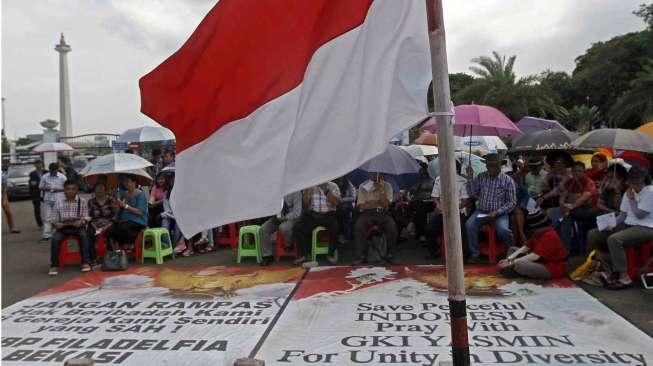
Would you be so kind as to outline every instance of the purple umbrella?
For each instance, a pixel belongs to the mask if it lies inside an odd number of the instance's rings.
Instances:
[[[544,130],[562,130],[566,132],[570,132],[556,120],[551,120],[528,116],[524,117],[516,124],[519,128],[524,134],[529,134],[533,132]]]
[[[490,106],[476,105],[462,105],[454,107],[455,118],[454,127],[454,134],[458,136],[490,136],[521,135],[522,131],[507,117],[500,111]],[[423,128],[433,131],[437,129],[435,118],[430,118],[423,126]]]

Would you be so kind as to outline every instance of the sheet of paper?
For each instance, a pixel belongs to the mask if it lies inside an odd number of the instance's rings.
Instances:
[[[489,216],[488,214],[484,213],[478,213],[477,218],[484,218]]]
[[[611,229],[615,227],[616,227],[616,217],[614,213],[609,213],[607,214],[601,215],[596,217],[597,227],[599,231],[603,231]]]
[[[362,186],[367,192],[371,192],[374,186],[374,182],[370,180],[367,180]]]

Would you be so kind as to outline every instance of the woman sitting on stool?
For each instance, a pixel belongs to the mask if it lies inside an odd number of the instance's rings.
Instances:
[[[529,278],[546,280],[563,277],[566,271],[566,260],[567,254],[563,243],[555,230],[551,226],[551,220],[536,206],[534,201],[530,200],[528,206],[529,210],[529,214],[527,218],[527,226],[531,234],[531,238],[527,241],[525,245],[519,248],[513,247],[509,248],[507,258],[499,261],[498,265],[501,269],[501,273],[507,277],[517,275]]]
[[[110,241],[113,249],[118,250],[121,245],[130,247],[134,245],[134,241],[140,231],[146,227],[148,222],[148,200],[144,192],[137,188],[137,181],[135,176],[127,174],[119,176],[126,188],[126,191],[121,191],[117,203],[120,210],[118,214],[117,222],[106,230],[106,236]]]

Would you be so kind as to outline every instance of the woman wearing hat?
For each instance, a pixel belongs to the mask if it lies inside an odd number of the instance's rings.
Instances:
[[[527,226],[531,234],[531,239],[527,241],[525,245],[519,248],[513,247],[509,249],[507,258],[499,261],[498,265],[501,269],[501,273],[505,275],[513,271],[517,274],[524,277],[536,279],[546,280],[563,277],[566,272],[566,260],[567,254],[564,246],[556,231],[552,228],[550,219],[537,207],[532,199],[529,203],[529,214],[527,217]]]
[[[628,173],[628,188],[622,198],[620,208],[621,214],[616,220],[618,228],[625,224],[625,229],[600,231],[593,228],[588,234],[588,243],[599,250],[602,254],[610,259],[612,274],[603,273],[602,278],[606,287],[610,289],[620,289],[628,287],[633,283],[627,272],[627,263],[624,246],[635,247],[653,241],[653,187],[643,169],[633,166]]]

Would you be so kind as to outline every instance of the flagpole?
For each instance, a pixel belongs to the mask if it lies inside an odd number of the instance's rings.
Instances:
[[[448,297],[451,326],[452,361],[454,366],[465,366],[470,365],[470,361],[466,309],[461,233],[460,229],[459,202],[456,180],[452,111],[448,71],[442,4],[442,0],[426,0],[428,30],[430,47],[432,71],[435,114],[438,128],[441,184],[441,200],[443,205],[444,227],[444,238],[446,249],[446,267],[448,283]]]

